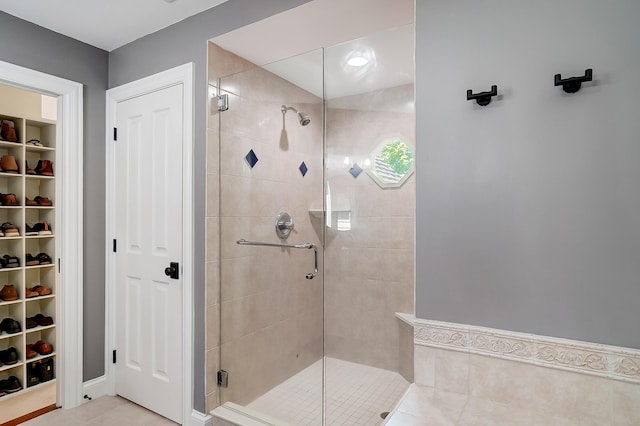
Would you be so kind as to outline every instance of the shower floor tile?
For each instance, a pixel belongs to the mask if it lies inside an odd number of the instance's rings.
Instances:
[[[364,365],[326,357],[326,426],[346,425],[363,426],[381,425],[384,421],[379,415],[385,411],[391,411],[409,387],[409,383],[398,373]],[[252,402],[247,407],[296,426],[321,425],[322,411],[322,361],[321,359],[304,370],[282,383]]]

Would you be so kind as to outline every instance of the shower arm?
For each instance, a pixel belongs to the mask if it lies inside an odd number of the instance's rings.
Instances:
[[[311,243],[297,244],[286,244],[276,243],[260,242],[250,241],[243,239],[237,241],[237,245],[249,245],[258,246],[277,247],[284,248],[307,249],[314,249],[314,269],[313,273],[309,273],[304,277],[307,279],[313,279],[318,273],[318,253],[317,246]]]

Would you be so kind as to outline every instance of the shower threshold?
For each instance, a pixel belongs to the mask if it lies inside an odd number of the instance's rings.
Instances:
[[[355,426],[365,426],[380,425],[385,422],[380,416],[380,412],[391,411],[402,397],[410,385],[400,374],[387,370],[327,357],[325,375],[326,400],[325,421],[326,426],[347,424]],[[244,407],[236,404],[226,403],[212,412],[213,416],[226,421],[223,425],[233,424],[245,426],[317,426],[321,424],[322,414],[322,359],[313,364],[272,389]]]

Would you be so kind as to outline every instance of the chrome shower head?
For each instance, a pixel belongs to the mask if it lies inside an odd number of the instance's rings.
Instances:
[[[282,104],[281,109],[283,116],[284,116],[288,110],[292,110],[296,112],[297,114],[300,125],[305,126],[309,124],[311,120],[309,115],[301,111],[298,111],[296,108],[292,107],[288,107]]]

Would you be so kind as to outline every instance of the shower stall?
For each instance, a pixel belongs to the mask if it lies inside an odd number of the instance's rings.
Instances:
[[[415,213],[414,152],[413,24],[259,66],[211,42],[209,46],[209,104],[207,153],[207,409],[222,405],[279,424],[304,425],[380,425],[412,382],[413,335],[402,317],[414,313],[414,251]]]

